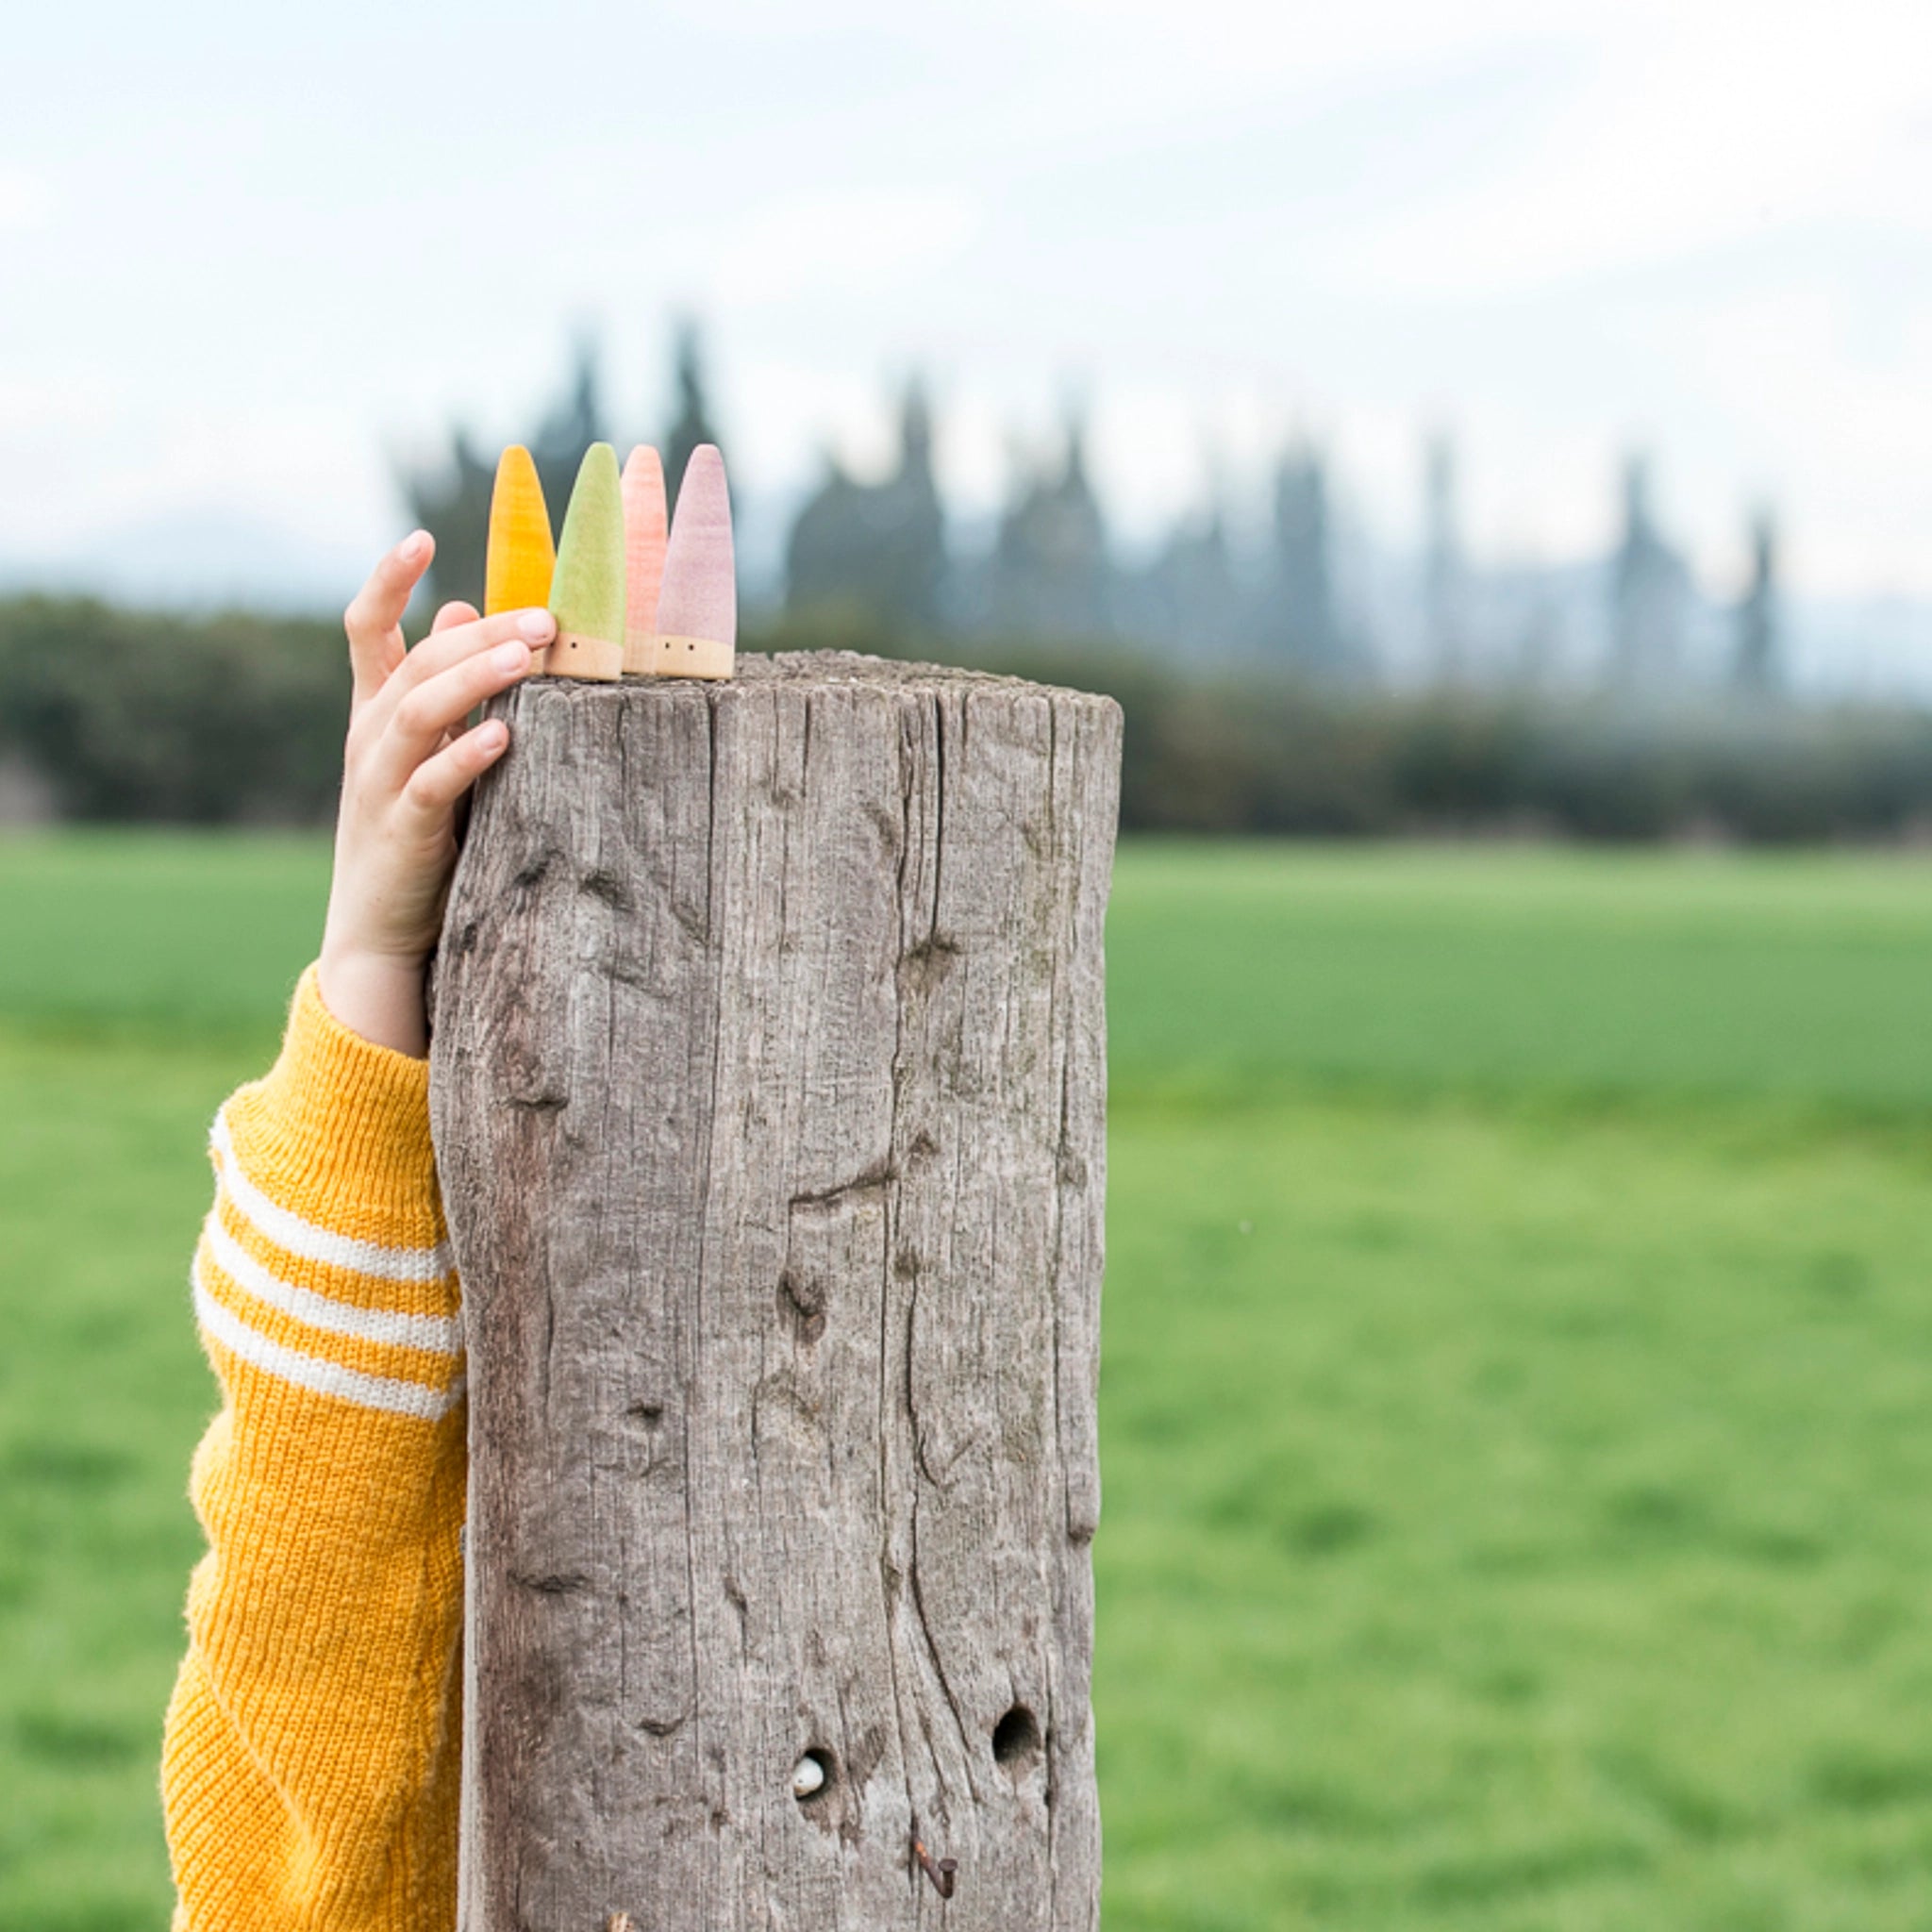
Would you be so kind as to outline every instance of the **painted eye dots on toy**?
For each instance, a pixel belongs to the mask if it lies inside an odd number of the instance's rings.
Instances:
[[[691,455],[667,532],[665,482],[658,453],[646,445],[634,449],[620,474],[614,447],[599,441],[585,453],[555,547],[542,487],[528,449],[513,444],[500,458],[491,500],[486,575],[485,612],[547,607],[557,619],[557,636],[537,670],[547,675],[607,681],[628,675],[729,679],[734,672],[737,613],[732,525],[723,456],[713,444],[699,445]]]

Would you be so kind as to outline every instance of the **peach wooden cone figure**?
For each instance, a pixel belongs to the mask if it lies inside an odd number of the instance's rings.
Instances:
[[[628,456],[621,477],[627,568],[626,617],[623,671],[628,675],[649,675],[656,671],[657,614],[667,544],[666,492],[660,458],[655,448],[640,444]]]
[[[623,668],[626,597],[626,564],[621,480],[614,448],[605,441],[587,448],[572,492],[558,550],[549,605],[558,624],[545,668],[551,675],[604,681],[617,680]]]
[[[547,608],[550,598],[555,560],[551,526],[541,483],[529,450],[517,444],[504,449],[498,464],[490,509],[484,609],[486,615],[526,608]]]
[[[692,451],[682,480],[670,532],[657,614],[657,675],[731,679],[735,671],[736,601],[733,537],[727,486],[722,455],[715,445],[703,444]]]

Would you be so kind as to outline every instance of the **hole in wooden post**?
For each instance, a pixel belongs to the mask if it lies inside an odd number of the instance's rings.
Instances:
[[[992,1733],[992,1751],[995,1761],[1017,1775],[1028,1770],[1040,1757],[1042,1740],[1039,1724],[1033,1712],[1024,1704],[1015,1704],[999,1721]]]
[[[830,1751],[815,1748],[805,1753],[798,1760],[792,1774],[792,1792],[802,1807],[809,1813],[827,1804],[832,1796],[836,1781],[835,1760]]]

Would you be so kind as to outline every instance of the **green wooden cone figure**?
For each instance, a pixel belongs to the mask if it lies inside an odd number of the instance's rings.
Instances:
[[[558,629],[544,668],[550,675],[605,681],[616,680],[622,672],[625,624],[627,563],[620,471],[613,446],[598,441],[587,449],[569,501],[557,555],[549,605]]]

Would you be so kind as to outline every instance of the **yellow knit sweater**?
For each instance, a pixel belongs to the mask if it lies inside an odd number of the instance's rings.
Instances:
[[[209,1546],[189,1587],[189,1647],[167,1717],[161,1784],[177,1893],[175,1932],[441,1932],[455,1923],[466,1420],[458,1291],[439,1203],[428,1122],[426,1064],[361,1041],[324,1008],[310,970],[297,991],[282,1054],[267,1078],[238,1091],[218,1114],[210,1140],[218,1191],[194,1260],[193,1294],[202,1337],[225,1402],[194,1456],[191,1491]]]

